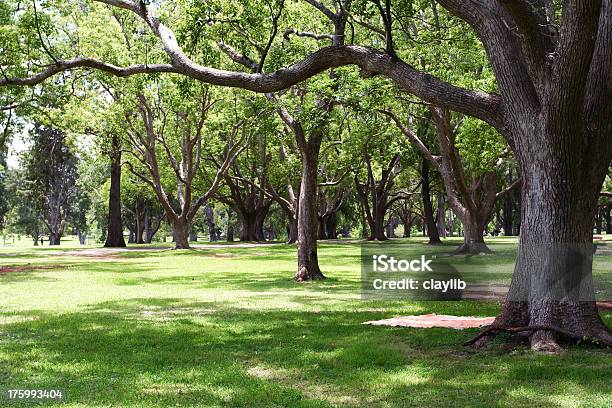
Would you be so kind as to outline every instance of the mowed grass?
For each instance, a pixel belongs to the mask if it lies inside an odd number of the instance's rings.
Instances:
[[[166,245],[152,251],[134,247],[125,252],[91,253],[91,247],[80,247],[68,241],[59,248],[34,248],[25,243],[0,248],[0,266],[22,266],[24,270],[0,274],[0,392],[9,389],[63,389],[66,395],[63,406],[166,407],[170,406],[305,407],[351,406],[385,407],[408,406],[426,407],[491,406],[534,407],[612,407],[612,353],[584,345],[570,346],[563,356],[537,355],[528,350],[505,352],[498,347],[474,354],[460,345],[478,331],[472,330],[394,328],[362,325],[365,321],[402,315],[431,313],[493,317],[500,308],[496,302],[403,302],[361,301],[359,289],[359,245],[355,243],[320,244],[320,263],[328,280],[297,285],[292,279],[295,268],[295,248],[283,244],[249,247],[212,247],[188,251],[173,251]],[[497,281],[509,281],[516,245],[514,239],[489,239],[494,254],[477,259]],[[449,253],[458,242],[452,239],[442,248],[428,248],[420,238],[401,241],[414,253]],[[596,276],[608,276],[612,267],[610,255],[596,259]],[[612,326],[612,314],[604,313],[607,324]],[[9,404],[3,395],[0,406]]]

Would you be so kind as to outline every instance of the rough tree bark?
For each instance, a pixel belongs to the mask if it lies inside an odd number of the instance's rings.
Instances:
[[[120,190],[121,178],[121,143],[120,139],[117,135],[113,134],[111,138],[111,152],[110,156],[111,160],[110,188],[109,197],[108,226],[106,239],[104,247],[127,247],[123,235],[123,227],[121,213],[121,194]]]
[[[297,243],[298,269],[294,279],[299,282],[310,280],[319,280],[325,278],[319,267],[317,245],[318,219],[317,193],[318,181],[318,165],[322,134],[318,133],[311,134],[307,141],[300,126],[298,131],[301,135],[298,142],[301,155],[302,169],[298,205],[298,222]]]
[[[540,328],[528,331],[531,347],[537,351],[559,352],[557,334],[563,331],[577,338],[593,339],[612,346],[612,336],[598,314],[592,282],[592,228],[599,195],[612,155],[612,65],[612,3],[608,0],[578,1],[564,2],[561,25],[545,16],[540,8],[530,8],[522,1],[497,6],[506,18],[513,20],[522,35],[503,38],[489,32],[494,27],[501,27],[502,21],[482,10],[469,17],[458,8],[455,1],[442,1],[456,14],[474,24],[487,50],[500,85],[502,96],[507,102],[502,118],[504,125],[499,128],[513,149],[524,183],[522,191],[520,245],[510,291],[501,313],[492,325],[497,328],[536,326]]]
[[[175,249],[190,249],[189,240],[189,223],[186,217],[178,217],[172,221],[173,234],[175,245]]]

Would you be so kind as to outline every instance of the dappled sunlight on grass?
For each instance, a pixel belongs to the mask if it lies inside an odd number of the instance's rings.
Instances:
[[[401,315],[433,313],[458,315],[491,316],[499,312],[498,302],[437,302],[361,301],[359,290],[359,245],[337,243],[320,245],[321,266],[330,279],[298,285],[294,283],[295,247],[285,245],[209,248],[190,251],[131,251],[112,256],[113,261],[71,255],[50,257],[39,256],[43,251],[27,248],[27,256],[8,257],[13,264],[26,263],[68,265],[57,269],[24,271],[0,275],[0,388],[59,388],[68,391],[66,406],[301,406],[305,407],[350,406],[604,406],[612,397],[608,374],[612,359],[609,352],[590,347],[572,347],[561,357],[535,355],[526,349],[507,354],[494,350],[474,354],[459,345],[477,331],[473,330],[421,329],[368,326],[362,322]],[[477,260],[490,269],[513,262],[514,242],[505,239],[490,244],[497,253]],[[413,238],[405,242],[417,251],[451,252],[454,246],[426,247]],[[606,313],[605,320],[612,324],[612,314]]]

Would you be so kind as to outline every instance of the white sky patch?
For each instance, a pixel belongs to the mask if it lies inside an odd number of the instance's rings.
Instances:
[[[19,158],[20,154],[29,149],[29,144],[27,136],[32,126],[31,124],[27,124],[24,128],[21,133],[13,136],[11,143],[8,150],[7,164],[8,168],[15,168],[19,167]]]

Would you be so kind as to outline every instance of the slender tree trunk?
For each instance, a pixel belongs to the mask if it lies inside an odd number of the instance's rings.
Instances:
[[[264,207],[257,210],[255,214],[255,233],[256,241],[266,241],[266,237],[264,231],[264,223],[268,213],[269,207]]]
[[[434,245],[441,244],[441,242],[435,222],[433,214],[433,208],[431,200],[429,166],[427,159],[423,158],[421,167],[422,189],[423,213],[424,222],[429,239],[429,244]]]
[[[317,239],[319,240],[323,240],[327,239],[326,228],[325,217],[319,216],[318,219]]]
[[[410,217],[410,215],[407,215],[405,219],[402,220],[403,228],[403,238],[407,238],[411,237],[411,232],[412,228],[415,223],[415,218]]]
[[[448,230],[449,234],[448,235],[449,237],[453,237],[455,229],[456,217],[452,209],[449,209],[449,213],[448,211],[449,216],[448,219],[449,221],[447,225],[448,225]]]
[[[297,217],[293,216],[289,218],[288,225],[288,238],[287,243],[290,244],[296,243],[297,241],[298,230],[297,225]]]
[[[233,225],[228,225],[227,230],[227,241],[230,242],[234,242],[234,229]]]
[[[196,231],[192,229],[189,234],[189,242],[197,242],[198,240],[198,236],[197,231]]]
[[[128,227],[129,231],[128,243],[135,243],[136,241],[136,235],[134,229]]]
[[[309,141],[301,150],[302,173],[298,204],[298,238],[297,242],[298,262],[297,272],[294,279],[299,282],[303,281],[312,280],[324,279],[325,277],[321,271],[318,262],[317,244],[318,222],[317,188],[318,166],[320,144],[315,141]]]
[[[612,204],[608,204],[610,205],[607,205],[605,210],[604,215],[606,222],[606,233],[608,234],[612,234]]]
[[[227,212],[228,221],[227,222],[227,228],[226,239],[229,243],[234,241],[234,227],[232,223],[232,213],[233,213],[231,209],[228,209]]]
[[[148,209],[148,221],[145,225],[145,243],[150,244],[154,236],[158,231],[160,227],[162,218],[161,214],[156,214],[155,217],[151,217],[150,209]],[[154,226],[154,222],[156,223]]]
[[[437,220],[436,225],[438,232],[439,236],[446,238],[447,235],[446,232],[445,205],[444,195],[439,191],[437,198],[438,203],[437,204]]]
[[[325,222],[326,234],[327,239],[337,239],[338,235],[338,220],[337,211],[333,211],[327,218]]]
[[[138,203],[135,210],[136,222],[136,231],[135,229],[136,237],[136,244],[144,244],[145,219],[145,214],[142,208],[139,208]]]
[[[595,220],[595,229],[597,234],[601,234],[602,232],[602,227],[603,219],[602,215],[603,209],[602,207],[598,207],[596,211]]]
[[[386,230],[386,234],[387,238],[396,238],[395,231],[395,229],[398,225],[397,219],[394,217],[390,217],[387,224]]]
[[[110,181],[109,203],[108,222],[108,227],[106,239],[104,247],[125,247],[126,245],[123,235],[123,230],[121,212],[121,194],[120,190],[121,178],[121,146],[119,137],[113,134],[112,139],[111,174]]]
[[[217,241],[216,225],[214,221],[214,214],[213,210],[210,206],[209,204],[205,204],[204,210],[206,217],[208,226],[210,243],[211,242],[213,242]],[[229,222],[229,217],[228,220]]]
[[[511,192],[507,193],[504,199],[503,216],[503,228],[505,236],[513,236],[513,222],[514,200],[514,194],[515,193]],[[507,182],[512,184],[512,171],[509,169],[507,177]]]

